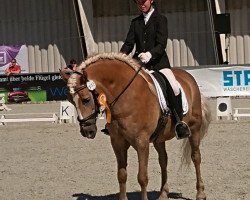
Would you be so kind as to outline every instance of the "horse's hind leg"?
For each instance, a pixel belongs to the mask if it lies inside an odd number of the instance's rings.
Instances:
[[[158,157],[161,170],[161,193],[159,199],[160,200],[168,200],[169,189],[167,181],[167,170],[168,158],[165,146],[165,142],[161,142],[163,143],[154,143],[154,146],[156,150],[158,153]]]
[[[201,155],[199,146],[200,144],[200,135],[199,131],[196,130],[195,132],[193,129],[191,138],[189,139],[191,147],[191,157],[195,167],[196,173],[196,177],[197,181],[196,184],[197,194],[196,199],[199,200],[205,200],[206,198],[206,196],[204,192],[204,184],[201,175],[200,165],[201,163]]]
[[[119,138],[111,138],[111,143],[116,156],[118,168],[117,176],[119,184],[120,189],[119,196],[119,200],[127,200],[126,190],[127,172],[127,168],[126,170],[127,164],[127,152],[130,145],[122,136],[119,136]]]

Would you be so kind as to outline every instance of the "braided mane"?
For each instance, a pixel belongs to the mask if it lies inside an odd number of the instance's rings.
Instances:
[[[104,53],[98,54],[91,56],[90,56],[84,61],[81,63],[82,64],[78,67],[80,71],[81,70],[85,68],[91,64],[92,64],[102,59],[117,60],[121,61],[127,64],[133,68],[135,70],[139,69],[140,65],[139,67],[138,61],[137,63],[131,56],[121,53],[112,52],[110,53]]]
[[[130,56],[122,53],[110,52],[112,53],[103,53],[90,56],[78,66],[77,70],[78,72],[82,72],[85,69],[90,65],[100,60],[105,59],[114,60],[118,60],[127,64],[136,71],[140,68],[140,67],[139,63]],[[145,73],[147,73],[144,68],[140,69],[145,72],[144,73],[140,72],[139,73],[146,81],[148,84],[151,91],[156,95],[155,87],[154,86],[148,79],[145,75]],[[73,88],[75,86],[76,82],[76,75],[74,74],[72,74],[68,80],[68,86],[69,88]],[[69,91],[73,91],[72,89]]]

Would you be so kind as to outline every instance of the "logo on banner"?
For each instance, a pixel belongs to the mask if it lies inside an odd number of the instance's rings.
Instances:
[[[0,64],[4,65],[6,62],[6,52],[0,52]]]
[[[223,82],[224,90],[227,91],[250,91],[250,70],[230,70],[228,71],[223,71]]]

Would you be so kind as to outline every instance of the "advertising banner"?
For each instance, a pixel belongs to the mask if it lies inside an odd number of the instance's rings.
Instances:
[[[250,96],[250,66],[229,66],[229,67],[207,68],[199,69],[187,70],[189,73],[193,75],[199,86],[201,93],[205,96],[209,97],[228,96]]]
[[[19,45],[17,46],[0,46],[0,74],[4,74],[5,73],[5,69],[10,65],[12,59],[16,59],[18,65],[21,66],[21,72],[23,73],[27,73],[29,72],[28,63],[28,51],[26,46],[24,45]]]
[[[0,75],[0,93],[5,95],[5,101],[9,103],[18,103],[30,101],[33,102],[41,102],[57,100],[66,100],[67,95],[68,91],[67,92],[66,84],[61,78],[60,73],[44,73],[42,74],[20,74],[7,76],[3,75]]]
[[[35,74],[37,73],[31,74],[19,74],[7,76],[5,75],[0,75],[0,94],[4,94],[6,102],[13,103],[25,102],[29,101],[34,102],[41,102],[59,100],[66,100],[68,92],[66,84],[62,79],[59,73],[43,73]],[[194,77],[197,82],[199,87],[202,94],[207,97],[238,96],[250,96],[250,67],[246,66],[230,66],[226,67],[219,67],[203,68],[186,70]]]

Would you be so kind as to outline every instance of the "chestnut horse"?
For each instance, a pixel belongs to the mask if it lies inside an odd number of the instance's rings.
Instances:
[[[94,138],[97,131],[96,121],[100,105],[105,110],[107,118],[107,127],[109,131],[111,142],[117,161],[118,171],[117,175],[120,189],[119,200],[127,200],[126,190],[127,170],[127,153],[130,145],[137,151],[139,169],[137,178],[141,188],[141,200],[147,200],[149,145],[151,141],[159,155],[159,162],[161,170],[161,180],[162,180],[159,199],[163,200],[168,200],[169,189],[167,181],[167,165],[168,159],[165,147],[165,141],[175,138],[174,125],[170,117],[166,117],[166,124],[162,129],[158,129],[159,134],[152,141],[152,135],[157,128],[158,122],[162,112],[158,100],[156,90],[150,77],[146,71],[134,60],[129,56],[119,53],[103,53],[90,57],[78,67],[77,71],[69,75],[61,71],[61,76],[67,83],[69,90],[69,100],[75,107],[77,111],[81,134],[85,137],[90,138]],[[194,164],[196,172],[196,184],[197,192],[196,199],[201,200],[206,199],[200,168],[201,160],[201,155],[199,147],[200,142],[207,130],[210,122],[211,114],[206,103],[205,98],[201,98],[200,92],[196,82],[192,76],[184,70],[178,69],[173,69],[175,76],[184,89],[189,107],[188,112],[183,119],[189,126],[192,134],[188,139],[184,139],[183,158],[188,162],[192,160]]]

